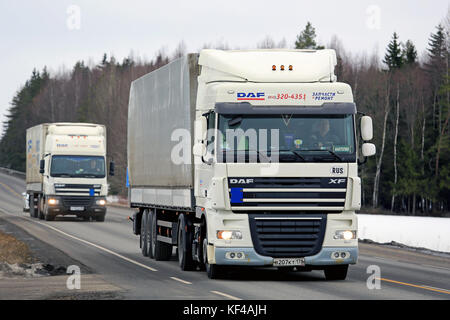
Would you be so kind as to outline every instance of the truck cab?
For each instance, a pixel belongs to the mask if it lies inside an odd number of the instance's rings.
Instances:
[[[357,111],[350,86],[336,81],[334,74],[336,59],[334,50],[306,51],[229,51],[203,50],[200,56],[201,73],[199,79],[196,143],[194,150],[197,160],[195,197],[197,205],[204,207],[208,238],[206,246],[209,266],[235,265],[320,268],[325,270],[329,277],[345,277],[349,265],[357,262],[358,253],[357,220],[355,212],[361,205],[361,181],[358,175],[358,150]],[[371,119],[364,116],[363,124],[366,141],[371,139]],[[363,156],[372,156],[375,151],[374,144],[364,143]]]
[[[75,215],[86,220],[93,218],[99,221],[104,221],[106,213],[106,198],[108,191],[107,179],[106,136],[105,127],[100,125],[86,124],[59,123],[55,124],[42,125],[29,129],[27,164],[27,191],[30,195],[30,203],[35,204],[30,207],[30,215],[52,220],[58,215]]]

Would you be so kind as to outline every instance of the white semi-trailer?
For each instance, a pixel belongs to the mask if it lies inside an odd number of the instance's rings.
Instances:
[[[50,123],[35,126],[26,130],[26,191],[29,196],[30,216],[47,220],[53,220],[58,215],[75,215],[86,220],[91,218],[104,222],[106,213],[106,198],[108,190],[106,170],[106,129],[103,125],[83,123]],[[114,175],[114,165],[111,161],[109,174]]]
[[[334,50],[270,50],[236,51],[204,50],[199,54],[189,54],[134,81],[131,87],[128,116],[128,158],[130,207],[139,209],[132,218],[134,233],[139,235],[142,253],[157,260],[166,260],[171,257],[173,246],[177,246],[179,264],[182,270],[205,269],[210,278],[219,277],[225,269],[234,266],[269,266],[292,270],[324,270],[327,279],[345,279],[349,265],[357,263],[358,251],[356,210],[361,206],[361,181],[358,174],[359,159],[375,154],[375,145],[365,142],[372,139],[372,120],[366,116],[358,116],[350,86],[336,81],[334,73],[336,58]],[[361,124],[360,130],[355,129],[357,122]]]

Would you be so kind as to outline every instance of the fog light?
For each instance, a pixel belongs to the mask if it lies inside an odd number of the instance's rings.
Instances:
[[[339,258],[339,252],[335,252],[334,255],[335,258]]]
[[[342,258],[345,258],[346,257],[346,253],[344,252],[342,252],[341,255]]]
[[[59,200],[53,198],[49,198],[51,199],[48,199],[48,204],[51,205],[55,205],[59,204]]]
[[[235,253],[233,252],[231,253],[230,254],[230,258],[233,259],[235,258]]]
[[[237,254],[237,258],[240,259],[242,258],[242,253],[240,252],[238,253]]]
[[[217,232],[217,238],[220,239],[226,240],[237,239],[242,239],[242,233],[239,231],[232,231],[224,230],[220,230],[218,231]]]

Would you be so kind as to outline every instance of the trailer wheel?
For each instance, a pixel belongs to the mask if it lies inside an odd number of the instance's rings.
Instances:
[[[151,227],[151,245],[152,255],[155,260],[160,261],[166,261],[170,259],[172,255],[172,245],[167,243],[162,242],[158,240],[157,239],[157,215],[156,211],[152,211]]]
[[[206,236],[203,241],[203,259],[208,278],[213,279],[218,279],[222,278],[223,274],[223,267],[216,264],[209,264],[207,254],[208,256],[207,249],[208,242],[207,240],[208,238],[206,233]]]
[[[149,258],[153,258],[152,249],[152,236],[151,232],[153,215],[153,210],[149,209],[151,210],[146,210],[143,212],[147,212],[147,222],[146,224],[144,233],[145,233],[147,251],[147,255]]]
[[[348,265],[340,265],[336,266],[330,266],[325,268],[324,271],[326,279],[327,280],[345,280],[347,275],[348,269]]]
[[[140,245],[141,251],[143,256],[148,256],[147,238],[147,234],[149,233],[146,232],[147,226],[148,216],[148,210],[144,210],[143,214],[142,212],[141,224],[140,241]]]
[[[180,214],[178,221],[178,230],[177,234],[178,240],[177,238],[178,249],[177,251],[178,255],[178,259],[181,270],[186,271],[190,271],[194,269],[196,265],[193,260],[192,253],[192,242],[193,238],[192,229],[188,222],[187,218],[184,214]]]

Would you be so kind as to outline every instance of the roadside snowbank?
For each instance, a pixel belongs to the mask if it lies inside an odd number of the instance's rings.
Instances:
[[[358,239],[371,240],[380,243],[387,243],[394,241],[412,247],[429,249],[435,251],[446,252],[450,252],[450,218],[417,217],[405,216],[375,215],[369,214],[358,214]]]

